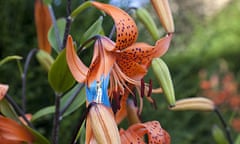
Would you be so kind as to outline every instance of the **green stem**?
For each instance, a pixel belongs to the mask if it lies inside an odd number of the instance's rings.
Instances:
[[[60,119],[60,106],[61,94],[55,93],[55,112],[53,121],[53,125],[52,138],[52,143],[54,144],[58,144],[59,133]]]
[[[220,121],[223,126],[227,140],[228,140],[229,144],[233,144],[233,141],[231,137],[230,130],[224,119],[222,115],[218,109],[219,108],[215,108],[215,112],[220,120]]]
[[[39,50],[35,48],[31,50],[28,55],[24,65],[24,69],[22,75],[21,74],[22,82],[22,108],[24,114],[26,110],[26,77],[30,61],[31,61],[32,57],[32,56]]]

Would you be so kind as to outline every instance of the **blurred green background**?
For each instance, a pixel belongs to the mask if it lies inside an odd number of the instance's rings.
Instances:
[[[240,1],[236,0],[222,1],[224,5],[220,6],[221,0],[217,2],[195,0],[197,1],[186,0],[182,1],[172,0],[170,4],[173,11],[173,15],[175,24],[175,34],[169,51],[163,58],[169,67],[174,83],[176,99],[198,96],[200,92],[199,83],[199,71],[203,69],[216,72],[220,61],[224,60],[229,65],[229,70],[235,75],[236,81],[240,81],[240,67],[239,63],[240,59]],[[214,112],[195,112],[191,111],[175,112],[169,110],[163,95],[153,95],[157,102],[158,107],[156,110],[147,102],[145,102],[144,109],[141,117],[143,121],[154,120],[159,120],[163,128],[167,130],[171,136],[172,144],[200,144],[215,143],[211,134],[212,125],[217,125],[221,126]],[[0,59],[10,55],[19,55],[25,58],[21,61],[23,65],[28,52],[32,49],[37,47],[37,42],[33,11],[34,1],[21,1],[13,0],[3,1],[0,1],[0,16],[1,20],[0,27]],[[27,112],[32,113],[44,107],[54,103],[54,93],[49,85],[47,81],[47,74],[34,57],[30,64],[27,76]],[[9,93],[20,105],[21,99],[21,77],[15,61],[12,61],[7,64],[0,67],[0,83],[5,83],[10,85]],[[99,13],[96,14],[96,10],[86,10],[83,14],[79,15],[73,24],[70,32],[76,39],[80,39],[85,30],[98,18]],[[77,111],[67,118],[63,119],[61,127],[61,136],[68,137],[60,143],[68,143],[73,130],[77,123],[81,112]],[[49,123],[51,116],[43,118],[41,121],[37,121],[35,125],[45,136],[50,137],[49,129],[52,123]],[[57,1],[53,6],[57,19],[66,15],[65,1]],[[137,23],[140,32],[138,41],[148,42],[154,44],[149,34],[140,22]],[[158,26],[160,32],[164,35],[164,32],[151,6],[147,2],[144,6],[151,12],[154,19]],[[104,27],[108,35],[112,25],[108,21],[104,21]],[[228,123],[231,116],[231,112],[223,112],[224,118]],[[72,9],[76,8],[83,1],[78,1],[72,0]],[[230,128],[233,139],[236,139],[237,132]],[[148,75],[145,80],[154,79],[151,75],[151,68]],[[154,81],[156,87],[158,83]],[[123,128],[127,125],[123,123]]]

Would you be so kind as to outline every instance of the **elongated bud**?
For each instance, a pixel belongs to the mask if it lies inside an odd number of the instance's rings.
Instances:
[[[167,32],[168,33],[173,33],[174,31],[174,24],[172,16],[171,9],[170,9],[168,0],[151,0],[151,2],[161,22],[164,28]]]
[[[93,132],[94,137],[98,144],[121,144],[120,137],[117,126],[112,113],[107,109],[107,107],[101,104],[94,104],[90,109],[88,114]]]
[[[148,11],[144,8],[138,8],[136,11],[136,15],[146,28],[149,32],[150,33],[154,40],[158,40],[160,36],[159,30],[158,30],[156,25],[152,18],[152,17]]]
[[[35,23],[37,32],[38,44],[38,48],[43,50],[49,53],[51,53],[51,47],[48,41],[48,36],[47,38],[48,31],[52,23],[50,13],[48,9],[48,6],[44,4],[42,0],[35,0],[35,7],[34,11],[35,17]]]
[[[39,50],[36,55],[37,58],[39,62],[43,67],[46,71],[49,71],[51,67],[52,63],[53,65],[54,60],[50,54],[42,50]]]
[[[0,100],[2,100],[6,94],[8,90],[9,86],[4,84],[0,84]]]
[[[208,111],[213,111],[215,108],[215,106],[213,102],[209,99],[202,97],[196,97],[194,98],[188,98],[176,101],[175,105],[174,107],[170,107],[171,110],[191,110]]]
[[[133,100],[132,99],[128,99],[127,104],[127,117],[130,124],[130,125],[134,124],[139,123],[141,122],[139,118],[138,111],[138,109],[135,105]]]
[[[152,68],[155,75],[162,88],[167,101],[170,105],[170,106],[174,106],[175,104],[175,94],[173,85],[170,73],[168,68],[164,61],[159,58],[154,58],[152,62]]]

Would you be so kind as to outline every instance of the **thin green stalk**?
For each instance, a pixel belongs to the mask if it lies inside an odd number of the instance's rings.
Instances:
[[[220,121],[223,126],[227,140],[228,140],[229,144],[233,144],[233,141],[231,137],[230,130],[224,119],[222,115],[218,109],[219,108],[215,108],[215,112],[220,120]]]
[[[52,143],[54,144],[58,144],[59,133],[60,121],[60,106],[61,94],[55,93],[55,112],[53,121],[53,125],[52,138]]]
[[[31,50],[28,55],[24,65],[24,69],[22,75],[21,74],[22,82],[22,108],[24,114],[26,110],[26,77],[30,61],[31,61],[32,57],[32,56],[39,50],[35,48]]]
[[[5,99],[6,97],[6,99],[13,107],[16,111],[18,115],[20,115],[23,119],[28,125],[29,126],[32,128],[33,128],[33,126],[28,120],[25,115],[24,111],[19,107],[9,94],[6,94]]]
[[[51,5],[48,5],[48,7],[52,21],[53,25],[54,33],[55,31],[55,36],[57,44],[59,50],[61,50],[61,45],[62,43],[60,39],[59,30],[57,26],[56,18],[52,7]]]
[[[67,5],[67,12],[66,23],[64,35],[63,42],[61,49],[61,50],[65,48],[69,32],[70,32],[71,25],[72,19],[70,15],[71,13],[71,0],[68,0]]]
[[[71,96],[66,103],[60,112],[60,118],[62,116],[74,101],[76,97],[77,97],[79,93],[82,89],[84,86],[84,84],[80,84],[78,88],[76,90]]]

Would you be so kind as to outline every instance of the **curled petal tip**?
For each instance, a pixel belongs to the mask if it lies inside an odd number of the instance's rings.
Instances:
[[[68,66],[74,78],[80,83],[84,82],[85,81],[88,70],[88,69],[84,64],[79,58],[76,52],[75,51],[74,45],[73,42],[72,38],[69,34],[66,47],[66,58]]]
[[[136,41],[138,36],[138,32],[137,27],[134,21],[126,12],[119,8],[108,4],[105,4],[93,1],[92,4],[92,5],[101,10],[105,12],[110,16],[113,18],[116,28],[116,44],[115,48],[118,50],[121,50],[131,45]]]

